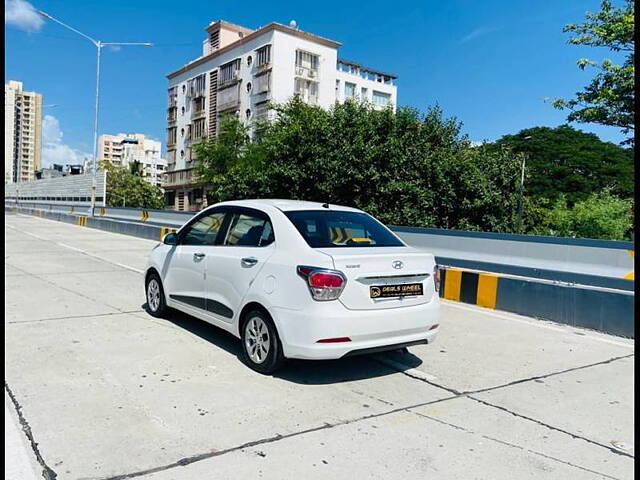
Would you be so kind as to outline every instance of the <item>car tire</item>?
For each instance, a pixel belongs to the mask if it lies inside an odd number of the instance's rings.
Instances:
[[[241,328],[242,354],[242,359],[244,363],[252,369],[263,374],[270,374],[276,371],[283,365],[285,358],[283,354],[282,347],[278,334],[272,319],[264,311],[258,310],[252,310],[245,315]]]
[[[147,276],[145,287],[147,306],[148,313],[157,318],[163,318],[167,315],[169,308],[166,303],[162,282],[158,274],[153,272]]]

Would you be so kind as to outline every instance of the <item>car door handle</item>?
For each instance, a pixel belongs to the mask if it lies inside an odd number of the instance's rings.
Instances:
[[[200,260],[205,257],[205,253],[194,253],[193,255],[194,261]]]
[[[246,257],[241,259],[241,263],[243,267],[251,267],[257,264],[259,260],[254,257]]]

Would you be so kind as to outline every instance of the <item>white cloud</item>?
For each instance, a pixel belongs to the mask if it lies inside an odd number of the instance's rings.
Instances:
[[[35,10],[33,6],[28,2],[24,0],[5,0],[5,23],[12,25],[29,32],[39,31],[44,22],[40,15]]]
[[[496,31],[498,30],[498,28],[490,27],[483,26],[475,29],[465,36],[459,41],[460,44],[465,43],[472,40]]]
[[[42,167],[49,167],[53,164],[83,164],[85,158],[92,159],[92,154],[71,147],[63,142],[63,134],[58,119],[51,115],[45,115],[42,124]]]

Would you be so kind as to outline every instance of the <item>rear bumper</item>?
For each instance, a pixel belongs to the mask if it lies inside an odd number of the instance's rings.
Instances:
[[[435,296],[430,302],[422,305],[375,311],[359,311],[349,310],[339,302],[317,302],[305,311],[275,308],[272,312],[281,340],[285,357],[304,359],[336,359],[346,356],[370,353],[414,345],[434,342],[439,328],[431,328],[440,323],[440,302]],[[335,343],[317,343],[322,339],[340,338],[348,337],[351,341]]]

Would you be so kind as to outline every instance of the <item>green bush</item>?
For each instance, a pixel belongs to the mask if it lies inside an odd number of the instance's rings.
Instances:
[[[128,168],[111,165],[103,161],[101,167],[107,170],[107,196],[106,200],[107,206],[114,206],[118,207],[123,206],[123,198],[127,207],[140,208],[160,209],[164,208],[164,196],[161,189],[151,184],[138,175],[131,172]]]
[[[568,207],[566,197],[562,194],[551,208],[546,208],[543,203],[536,205],[531,200],[528,206],[528,213],[531,217],[528,221],[529,233],[558,236],[620,240],[630,239],[633,229],[633,201],[629,199],[621,199],[613,195],[607,189],[590,195],[586,200],[575,203],[573,207]]]

